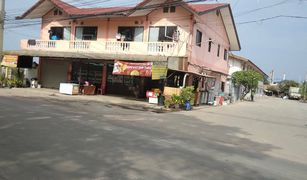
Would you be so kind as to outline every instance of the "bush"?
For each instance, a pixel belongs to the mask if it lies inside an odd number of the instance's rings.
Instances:
[[[23,80],[19,79],[20,78],[13,77],[12,79],[8,80],[8,83],[7,83],[9,87],[14,87],[18,88],[23,87]]]
[[[7,79],[6,79],[4,74],[1,74],[0,77],[0,87],[5,87],[7,83]]]
[[[194,95],[195,97],[193,90],[194,92],[194,87],[192,86],[188,86],[190,87],[183,88],[181,91],[180,95],[173,94],[170,99],[166,99],[164,102],[166,108],[180,106],[184,106],[186,102],[190,102],[192,105],[194,100]]]
[[[1,77],[0,80],[3,79],[2,83],[2,87],[3,85],[6,86],[7,86],[11,88],[13,87],[17,87],[18,88],[23,87],[24,76],[22,72],[21,74],[19,71],[14,71],[14,72],[11,79],[8,79]]]
[[[171,99],[173,104],[176,105],[176,104],[180,105],[184,104],[182,102],[182,97],[179,95],[174,95],[176,94],[172,95]]]
[[[194,100],[195,96],[194,92],[192,91],[194,91],[194,87],[192,86],[188,86],[190,87],[183,88],[180,94],[180,96],[182,100],[182,104],[186,103],[186,102],[190,101],[190,102]],[[192,102],[191,104],[193,104]]]

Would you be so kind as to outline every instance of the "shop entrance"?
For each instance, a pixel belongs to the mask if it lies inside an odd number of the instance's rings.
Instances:
[[[151,80],[151,77],[130,76],[128,75],[113,75],[113,72],[114,64],[107,64],[107,94],[112,94],[119,95],[128,96],[136,98],[145,98],[146,96],[146,92],[147,90],[151,90],[154,88],[162,88],[164,82],[159,80],[155,81]]]
[[[87,82],[91,85],[93,85],[99,88],[101,87],[102,83],[103,63],[93,62],[72,62],[72,74],[71,81],[78,84],[83,85]]]

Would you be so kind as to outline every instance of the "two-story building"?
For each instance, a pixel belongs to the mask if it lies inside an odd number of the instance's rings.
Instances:
[[[227,94],[231,94],[232,100],[234,102],[239,100],[242,94],[243,89],[242,87],[234,86],[234,85],[231,80],[231,78],[232,74],[239,71],[243,71],[252,70],[257,72],[262,75],[264,79],[268,79],[269,76],[260,68],[254,63],[250,60],[241,56],[240,56],[230,53],[229,58],[229,76],[227,84],[227,91],[226,89]],[[256,91],[256,97],[263,96],[264,94],[264,83],[263,81],[259,81],[258,83],[258,87]],[[246,98],[250,98],[250,94],[249,93],[246,97]]]
[[[202,93],[203,103],[207,102],[220,92],[225,90],[228,73],[228,51],[240,51],[240,45],[230,5],[226,4],[189,4],[180,0],[173,1],[161,0],[145,0],[133,7],[106,7],[88,8],[76,7],[60,0],[39,0],[36,4],[17,19],[42,19],[41,39],[26,39],[21,41],[21,50],[5,52],[13,55],[40,57],[38,78],[44,88],[57,88],[61,82],[70,82],[81,83],[87,81],[95,85],[101,94],[111,94],[134,95],[143,98],[147,89],[158,88],[163,90],[163,86],[180,87],[186,85],[195,85]]]

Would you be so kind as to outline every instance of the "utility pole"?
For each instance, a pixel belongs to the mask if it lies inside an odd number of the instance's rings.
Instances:
[[[274,77],[275,79],[274,75],[275,76],[274,74],[274,70],[272,70],[270,74],[270,80],[271,86],[274,82]]]
[[[3,46],[4,42],[3,44],[4,38],[4,30],[5,14],[5,0],[0,0],[0,63],[2,62],[3,54]],[[2,69],[3,68],[0,68],[0,73]]]
[[[0,0],[0,51],[2,56],[3,48],[3,39],[4,29],[5,13],[5,0]]]

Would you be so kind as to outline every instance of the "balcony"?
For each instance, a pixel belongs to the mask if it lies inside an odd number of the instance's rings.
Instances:
[[[60,40],[56,41],[50,40],[21,40],[21,50],[38,50],[43,51],[66,52],[76,52],[80,53],[84,52],[89,53],[118,54],[123,55],[143,55],[160,56],[181,57],[185,57],[187,52],[187,48],[186,43],[178,42],[134,42],[112,41],[70,41]]]

